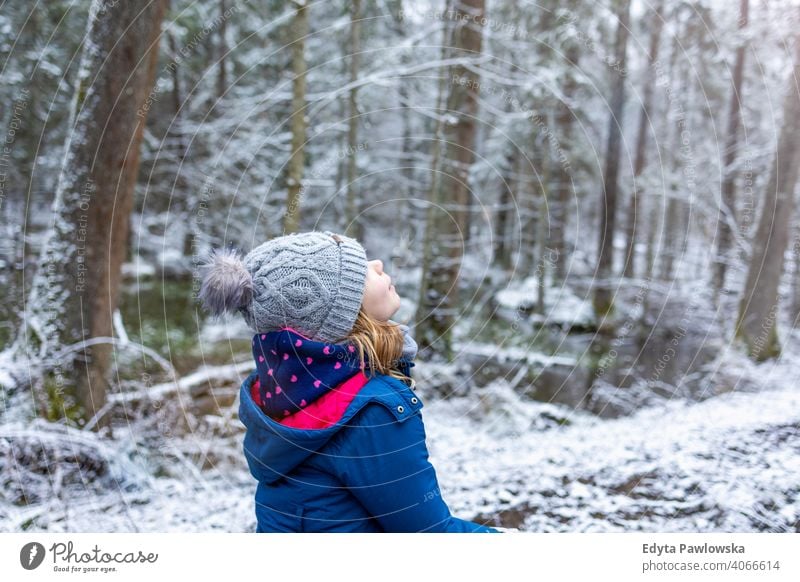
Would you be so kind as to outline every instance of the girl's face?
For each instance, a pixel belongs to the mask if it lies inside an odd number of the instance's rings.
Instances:
[[[400,298],[395,289],[390,276],[384,273],[382,260],[370,260],[368,264],[368,269],[362,306],[366,314],[381,321],[386,321],[400,308]]]

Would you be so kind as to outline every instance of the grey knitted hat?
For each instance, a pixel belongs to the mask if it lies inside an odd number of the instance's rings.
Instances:
[[[252,250],[241,260],[233,250],[213,251],[206,266],[199,297],[207,310],[217,315],[238,310],[255,333],[264,333],[288,326],[313,340],[334,343],[343,340],[351,331],[362,303],[368,266],[364,248],[354,239],[328,231],[320,232],[315,231],[281,236],[264,243]]]

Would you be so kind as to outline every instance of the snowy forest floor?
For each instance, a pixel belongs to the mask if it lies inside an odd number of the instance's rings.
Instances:
[[[789,351],[777,362],[754,364],[735,352],[721,353],[716,366],[741,379],[740,388],[697,402],[673,399],[609,421],[563,406],[521,399],[504,381],[497,381],[471,395],[443,400],[426,397],[423,411],[432,463],[436,467],[443,495],[454,515],[533,532],[634,531],[672,532],[683,531],[800,531],[800,398],[796,378],[800,356]],[[150,440],[141,436],[141,427],[118,428],[113,439],[45,423],[7,423],[0,427],[0,464],[3,494],[0,498],[0,531],[90,532],[254,531],[253,498],[255,483],[247,470],[241,450],[242,427],[234,415],[238,400],[223,418],[207,416],[183,436]]]

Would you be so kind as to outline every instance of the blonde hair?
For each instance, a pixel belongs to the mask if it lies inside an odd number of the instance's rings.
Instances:
[[[364,372],[370,378],[376,373],[385,374],[409,384],[413,384],[411,378],[402,373],[398,367],[398,362],[402,355],[404,343],[403,332],[397,324],[379,320],[367,315],[362,306],[359,310],[354,326],[347,338],[357,349],[359,361],[363,363],[367,359],[370,365]]]

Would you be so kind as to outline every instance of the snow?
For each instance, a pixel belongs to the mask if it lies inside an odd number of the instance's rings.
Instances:
[[[11,371],[11,370],[19,366],[15,360],[15,352],[9,349],[0,350],[0,387],[9,387],[15,385],[15,379]]]
[[[556,365],[573,366],[577,364],[577,360],[573,357],[561,356],[553,356],[525,348],[507,347],[500,348],[494,344],[481,344],[474,343],[459,346],[459,354],[465,354],[479,356],[487,359],[494,358],[499,362],[515,361],[522,362],[533,365],[540,365],[545,367]]]
[[[130,342],[130,339],[124,326],[124,323],[122,319],[121,312],[117,308],[113,314],[112,320],[114,329],[114,332],[122,344],[126,344]]]
[[[545,315],[533,313],[528,318],[533,323],[566,324],[586,327],[594,325],[595,320],[594,313],[590,298],[581,298],[575,295],[567,286],[561,287],[549,287],[545,289]],[[539,292],[539,281],[537,277],[531,276],[516,284],[510,285],[496,294],[495,299],[498,305],[507,309],[526,312],[535,308]]]
[[[428,445],[444,496],[455,516],[471,519],[501,518],[503,525],[529,531],[796,531],[800,514],[800,395],[793,386],[798,357],[790,353],[778,363],[741,366],[757,389],[750,392],[727,392],[697,403],[674,398],[626,417],[607,421],[564,406],[521,399],[502,379],[476,390],[472,395],[439,400],[427,396],[420,385]],[[28,426],[15,422],[0,428],[0,464],[4,481],[0,503],[0,531],[254,531],[253,496],[255,487],[240,450],[243,429],[233,415],[239,403],[234,403],[226,415],[193,419],[186,434],[147,435],[135,427],[119,428],[115,439],[37,421]],[[247,373],[249,363],[209,368],[182,380],[180,388]],[[12,495],[23,486],[32,504],[14,504]],[[176,385],[154,386],[151,393],[163,396]],[[722,367],[742,357],[734,352],[719,361]],[[94,472],[83,472],[89,458]],[[80,465],[73,460],[79,452],[84,460]]]
[[[800,488],[796,476],[800,471],[800,397],[791,381],[750,393],[729,392],[696,404],[676,399],[623,418],[608,421],[563,411],[570,423],[532,432],[505,418],[500,407],[482,411],[480,422],[469,415],[453,416],[452,402],[438,401],[424,408],[432,461],[437,468],[445,496],[454,512],[487,518],[498,512],[513,513],[515,521],[504,523],[529,531],[798,531]],[[543,404],[517,401],[512,407],[533,417]],[[476,407],[475,402],[464,398],[462,405]],[[508,491],[514,492],[516,500],[507,502]]]
[[[134,261],[123,263],[121,270],[122,276],[126,278],[136,279],[154,277],[156,273],[156,269],[154,265],[146,262],[139,256],[137,256]]]
[[[250,337],[253,333],[242,318],[236,314],[236,316],[225,316],[221,317],[217,320],[209,320],[204,323],[200,331],[198,338],[201,344],[211,344],[218,343],[223,341],[228,342],[232,340]]]
[[[157,260],[160,271],[171,276],[179,276],[187,274],[191,274],[191,269],[190,258],[185,257],[182,251],[177,248],[171,247],[162,250],[158,255]]]
[[[480,291],[454,326],[460,365],[427,362],[415,369],[427,405],[423,411],[433,460],[454,512],[463,518],[494,517],[528,531],[798,530],[798,405],[793,372],[799,362],[792,350],[777,363],[755,364],[707,336],[696,341],[724,353],[698,384],[686,376],[676,387],[661,378],[647,385],[637,379],[623,390],[603,377],[591,384],[591,400],[631,415],[608,421],[560,404],[529,401],[519,394],[528,366],[578,368],[585,363],[528,349],[459,339],[481,337],[484,300],[523,316],[527,322],[589,328],[595,325],[590,300],[575,289],[553,287],[546,278],[544,313],[535,313],[540,281],[531,276],[488,298],[499,278],[492,276],[495,231],[489,215],[477,211],[459,277]],[[403,33],[395,33],[391,18],[364,39],[365,63],[358,80],[350,82],[337,39],[350,23],[339,7],[318,5],[322,33],[308,36],[308,127],[304,217],[337,223],[336,186],[344,124],[336,104],[350,89],[359,87],[367,149],[358,152],[361,192],[376,192],[366,246],[377,256],[403,255],[392,278],[407,291],[395,320],[411,322],[416,311],[414,283],[421,278],[417,221],[425,219],[431,160],[426,140],[437,115],[437,78],[447,66],[462,65],[481,73],[480,135],[470,178],[476,208],[492,209],[508,147],[528,139],[525,102],[537,103],[537,113],[548,115],[548,102],[567,101],[579,120],[569,154],[577,192],[594,191],[607,117],[603,27],[616,21],[609,11],[577,10],[545,39],[555,51],[570,38],[598,43],[582,54],[576,95],[563,96],[564,59],[546,63],[527,32],[517,42],[495,18],[484,27],[487,49],[480,57],[443,60],[438,41],[444,23],[440,3],[427,0],[403,4]],[[64,531],[251,531],[254,483],[244,464],[235,402],[214,415],[197,412],[211,385],[232,388],[252,367],[247,353],[175,378],[171,362],[196,357],[177,351],[160,356],[126,336],[150,321],[122,320],[115,312],[116,368],[124,371],[144,353],[162,368],[153,384],[127,379],[108,397],[118,423],[112,437],[33,420],[31,392],[0,390],[0,529]],[[143,280],[160,274],[197,277],[197,261],[209,247],[236,241],[254,246],[281,229],[285,189],[276,186],[292,139],[280,110],[292,98],[290,82],[276,84],[266,63],[295,12],[292,8],[278,15],[249,13],[246,21],[230,20],[230,35],[257,39],[236,58],[255,77],[228,90],[223,115],[207,116],[211,82],[181,105],[180,120],[163,111],[148,126],[141,173],[149,176],[140,215],[132,218],[137,259],[122,266],[124,276]],[[671,182],[681,182],[674,198],[687,201],[700,226],[716,223],[716,208],[694,195],[699,191],[718,192],[721,159],[714,110],[727,96],[728,70],[723,65],[739,42],[735,13],[718,0],[711,3],[726,38],[717,51],[693,53],[698,60],[664,72],[661,98],[684,92],[695,157],[708,165],[689,192],[681,163],[653,163],[641,178],[645,190],[657,192]],[[29,288],[28,330],[40,346],[0,351],[0,388],[41,376],[42,366],[68,354],[49,343],[62,318],[65,293],[62,265],[75,259],[74,225],[48,209],[30,212],[30,224],[41,228],[25,234],[26,245],[49,248],[52,277],[38,277]],[[740,171],[754,173],[756,194],[765,188],[777,124],[770,98],[784,88],[787,56],[775,42],[751,46],[761,66],[758,83],[746,83],[749,122],[747,151],[735,162]],[[48,161],[37,171],[47,179],[24,190],[49,203],[56,190],[56,210],[75,204],[88,175],[77,154],[90,137],[83,130],[100,96],[91,83],[77,121],[57,122],[64,110],[55,99],[53,146],[31,154]],[[86,43],[78,71],[68,61],[72,41],[18,54],[3,73],[11,94],[25,84],[34,60],[42,71],[40,92],[73,95],[77,80],[89,81],[104,58],[104,48],[78,30],[73,40]],[[579,203],[568,214],[570,282],[594,280],[596,229],[589,227],[597,213]],[[200,356],[223,357],[251,333],[239,316],[220,322],[205,322],[199,334]],[[707,244],[691,237],[675,288],[653,289],[671,299],[702,287]],[[779,40],[793,31],[779,4],[750,23],[752,39],[766,30]],[[493,379],[479,386],[464,360],[471,358],[497,365],[515,379]],[[652,144],[671,145],[658,119],[675,112],[671,97],[655,109]],[[13,13],[0,15],[0,43],[20,27]],[[200,143],[178,161],[169,144],[182,138]],[[172,23],[183,49],[193,48],[192,27]],[[640,325],[631,302],[617,302],[626,325]],[[405,225],[383,203],[416,207]],[[408,157],[395,145],[407,122],[411,143]],[[698,90],[713,97],[704,107],[689,102]],[[409,239],[399,242],[385,233],[401,225]],[[702,402],[693,402],[690,386],[708,387]],[[641,54],[633,51],[632,72],[647,66]],[[731,271],[732,290],[740,289],[744,271]],[[164,141],[157,132],[166,120],[175,131]],[[94,27],[103,3],[94,1],[89,25]],[[723,299],[728,315],[736,309],[734,293]],[[684,23],[672,22],[663,35],[674,37]],[[213,19],[202,6],[188,20]],[[401,85],[404,120],[394,114]],[[460,116],[444,111],[441,121],[453,125]],[[169,341],[186,336],[174,327],[166,331]],[[193,257],[181,252],[191,237]],[[646,17],[635,4],[633,22]],[[184,60],[185,76],[198,72]],[[747,256],[748,243],[733,229]],[[698,79],[704,69],[721,74]],[[692,309],[693,325],[704,315]],[[633,326],[620,339],[633,340]],[[44,186],[58,177],[58,188]],[[35,36],[49,37],[47,26]]]

